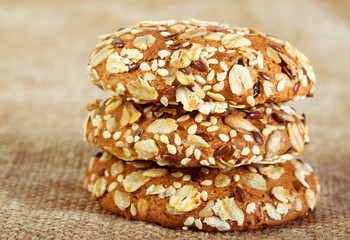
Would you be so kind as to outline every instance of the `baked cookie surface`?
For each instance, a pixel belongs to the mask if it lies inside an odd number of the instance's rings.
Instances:
[[[99,100],[90,105],[91,109],[84,126],[84,136],[89,143],[126,161],[132,161],[137,159],[154,161],[159,165],[163,165],[183,167],[191,167],[206,166],[218,168],[226,168],[254,163],[264,163],[269,164],[293,158],[293,155],[301,153],[304,148],[304,144],[310,142],[304,122],[304,118],[286,104],[264,104],[244,109],[229,108],[225,113],[205,115],[197,111],[189,113],[185,111],[179,106],[165,106],[153,104],[139,104],[115,98],[111,98],[104,101]]]
[[[272,165],[260,165],[256,164],[234,168],[225,171],[203,167],[195,169],[191,168],[160,167],[152,162],[144,161],[125,162],[109,154],[101,152],[91,159],[89,166],[86,172],[85,188],[93,194],[101,206],[111,212],[133,219],[154,223],[173,228],[192,228],[207,231],[232,231],[259,228],[282,224],[304,215],[310,210],[314,209],[319,193],[319,187],[312,169],[307,163],[295,159]]]
[[[288,43],[277,38],[248,28],[231,28],[226,25],[218,25],[217,23],[192,20],[176,21],[142,22],[133,27],[122,29],[112,34],[105,35],[90,56],[88,68],[88,74],[91,81],[101,88],[108,91],[111,96],[117,96],[140,103],[155,102],[160,102],[164,105],[182,103],[186,111],[200,110],[203,114],[224,112],[229,105],[242,108],[248,107],[267,102],[273,102],[277,103],[312,95],[315,82],[315,76],[310,62],[304,55]]]

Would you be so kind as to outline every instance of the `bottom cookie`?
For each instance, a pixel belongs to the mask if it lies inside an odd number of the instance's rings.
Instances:
[[[204,231],[231,231],[260,228],[282,224],[304,215],[315,207],[320,188],[310,165],[300,160],[294,160],[272,165],[250,165],[224,170],[204,168],[187,168],[161,167],[149,161],[141,161],[125,162],[109,154],[101,152],[91,159],[86,175],[84,187],[94,195],[101,206],[110,211],[128,218],[154,223],[173,228],[194,228]]]

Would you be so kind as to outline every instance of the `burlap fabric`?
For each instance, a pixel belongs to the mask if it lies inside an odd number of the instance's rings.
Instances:
[[[350,177],[350,123],[349,119],[350,103],[350,68],[349,64],[350,46],[350,1],[295,1],[261,0],[245,1],[177,0],[172,2],[160,1],[16,1],[0,1],[0,151],[0,239],[198,239],[350,239]],[[317,209],[306,217],[278,227],[253,231],[226,233],[208,233],[168,229],[151,224],[127,220],[102,210],[81,186],[88,159],[97,151],[82,141],[81,126],[86,113],[84,108],[85,104],[105,94],[88,82],[85,71],[89,53],[98,41],[96,36],[147,19],[186,18],[190,17],[213,20],[231,25],[248,26],[286,39],[312,59],[318,79],[315,98],[305,100],[294,105],[298,111],[306,114],[312,141],[301,156],[315,168],[322,187],[322,193]]]

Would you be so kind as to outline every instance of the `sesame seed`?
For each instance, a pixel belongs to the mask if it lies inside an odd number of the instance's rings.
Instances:
[[[178,134],[175,134],[174,140],[175,144],[179,146],[181,143],[181,139]]]
[[[124,155],[127,157],[130,157],[132,155],[129,149],[127,148],[123,148]]]
[[[221,61],[220,63],[220,67],[226,72],[229,70],[226,64],[224,63],[226,62]]]
[[[165,135],[161,135],[160,138],[161,142],[166,143],[164,144],[169,144],[169,140],[167,136]]]
[[[143,62],[140,64],[140,69],[143,71],[150,71],[151,69],[149,65],[147,64],[149,63]]]
[[[222,46],[221,46],[217,49],[221,52],[225,52],[225,48]]]
[[[210,46],[206,48],[206,51],[209,52],[216,52],[217,50],[217,48]]]
[[[228,142],[229,141],[229,137],[225,134],[219,134],[219,138],[224,142]]]
[[[266,125],[268,121],[266,120],[268,119],[263,118],[259,120],[260,122]]]
[[[92,119],[92,125],[93,127],[97,127],[98,122],[98,118],[100,118],[100,116],[98,115],[96,116]]]
[[[182,186],[181,183],[177,182],[175,182],[174,181],[173,186],[178,189],[179,188]]]
[[[92,72],[96,80],[99,80],[99,76],[96,70],[95,70],[93,67]]]
[[[209,64],[218,64],[218,60],[214,58],[210,59],[208,61]],[[206,56],[209,57],[209,56],[210,55]]]
[[[164,60],[159,60],[158,63],[159,68],[160,67],[164,67],[166,63],[165,62]]]
[[[254,146],[253,146],[252,150],[253,154],[258,155],[260,152],[260,150],[258,146],[256,145]]]
[[[149,81],[151,81],[155,79],[156,78],[155,75],[154,75],[151,73],[150,72],[146,72],[144,75],[144,80]]]
[[[247,167],[249,170],[250,171],[254,173],[257,173],[258,172],[257,169],[249,165],[247,165]]]
[[[129,128],[124,134],[123,136],[124,138],[130,135],[131,134],[131,130]]]
[[[201,55],[207,59],[211,58],[215,53],[216,52],[209,52],[211,53],[207,52],[203,52],[203,55]]]
[[[255,204],[256,203],[250,203],[247,205],[246,212],[248,214],[250,214],[254,212],[256,207]]]
[[[255,140],[249,135],[245,134],[244,137],[244,138],[246,141],[251,142]]]
[[[217,75],[217,79],[218,81],[222,81],[226,78],[227,74],[227,72],[218,72]]]
[[[165,69],[159,69],[158,68],[157,73],[162,76],[167,76],[169,73],[169,71]]]
[[[124,92],[126,89],[122,83],[118,83],[117,86],[118,90],[122,92]]]
[[[194,124],[190,126],[187,131],[188,133],[188,134],[192,135],[196,133],[197,129],[197,125],[195,124]]]
[[[303,75],[302,82],[302,84],[305,88],[307,85],[307,80],[306,75]]]
[[[210,122],[201,122],[200,125],[203,126],[207,126],[208,127],[212,125]]]
[[[199,183],[202,185],[205,186],[210,186],[212,183],[212,181],[210,180],[205,180]]]
[[[126,142],[131,143],[135,142],[134,141],[134,140],[133,136],[129,136],[125,138]]]
[[[116,144],[115,143],[116,147],[124,147],[124,142],[120,141],[119,140]]]
[[[271,134],[272,131],[270,129],[266,128],[265,129],[264,128],[262,132],[264,136],[266,136],[270,134]]]
[[[199,123],[200,121],[201,123],[203,119],[203,115],[200,113],[198,113],[195,117],[195,121]]]
[[[237,131],[235,130],[231,130],[229,134],[230,134],[230,138],[231,136],[232,138],[237,136]]]
[[[266,108],[265,110],[266,114],[271,114],[272,113],[272,109],[270,108]]]
[[[199,170],[202,170],[200,171],[206,174],[209,174],[209,169],[207,168],[203,167]]]
[[[263,55],[260,53],[257,57],[257,62],[260,69],[263,69],[264,68],[263,59]]]
[[[245,156],[249,154],[250,150],[248,147],[246,147],[242,149],[241,155]]]
[[[152,71],[156,71],[158,67],[157,60],[155,60],[157,59],[153,60],[151,67]]]
[[[201,155],[201,151],[199,149],[195,149],[194,151],[194,155],[197,160],[199,160],[199,159]]]
[[[306,143],[310,142],[310,139],[308,135],[305,135],[304,138]]]
[[[160,34],[161,35],[164,37],[169,36],[167,35],[172,35],[168,32],[166,31],[161,31]]]
[[[204,189],[201,193],[203,201],[207,201],[208,199],[208,194]]]
[[[191,156],[193,152],[193,149],[194,148],[190,147],[186,149],[185,152],[186,157],[190,157]]]
[[[104,146],[103,149],[103,150],[108,151],[112,151],[112,148],[108,146]]]
[[[164,43],[167,45],[171,45],[175,42],[173,40],[169,40]]]
[[[187,165],[191,160],[191,158],[185,158],[181,160],[181,164],[183,165]]]
[[[122,176],[124,175],[118,175],[117,180],[118,182],[122,182],[124,177]]]
[[[96,176],[96,174],[94,173],[90,176],[90,180],[93,181],[95,180]]]
[[[215,165],[215,159],[213,157],[209,157],[208,160],[210,164]]]
[[[213,116],[210,117],[210,121],[213,125],[217,124],[217,118]]]
[[[196,77],[195,75],[195,79],[198,83],[202,84],[205,84],[206,82],[202,77],[197,75]]]
[[[98,115],[97,114],[96,118],[97,119],[93,119],[93,126],[95,126],[100,129],[101,129],[102,125],[103,125],[103,121],[101,117]],[[94,125],[94,120],[95,120],[95,124]]]
[[[175,146],[173,145],[169,145],[171,144],[167,145],[167,148],[170,154],[176,154],[177,150]]]
[[[97,136],[99,133],[99,129],[97,128],[95,129],[94,130],[94,136]]]
[[[158,56],[159,55],[161,59],[163,59],[171,54],[169,51],[165,50],[162,50],[158,52]]]
[[[137,215],[137,211],[135,206],[133,205],[135,204],[131,204],[130,210],[130,214],[131,212],[132,216],[136,216]]]
[[[210,90],[212,87],[209,85],[205,85],[202,89],[204,92]]]
[[[136,123],[133,123],[132,126],[132,130],[136,131],[139,127],[140,126]]]
[[[177,172],[171,173],[171,175],[178,178],[183,176],[183,173],[179,171]]]
[[[164,97],[161,97],[160,101],[163,105],[167,107],[168,105],[168,99],[167,98],[163,96]]]
[[[187,120],[191,117],[188,115],[184,115],[180,117],[177,119],[178,122],[182,122]]]
[[[182,179],[184,181],[190,181],[191,180],[191,176],[189,175],[184,175]]]
[[[130,31],[130,33],[135,34],[142,32],[142,30],[138,29],[134,29]]]
[[[220,128],[217,126],[211,126],[207,128],[207,132],[214,132],[218,130]]]
[[[185,220],[184,225],[188,226],[193,224],[195,220],[195,218],[193,217],[189,217]]]
[[[254,106],[255,104],[255,100],[252,96],[248,96],[246,99],[247,103],[251,106]]]
[[[234,177],[234,181],[237,182],[239,181],[240,177],[238,174],[235,174]]]
[[[103,137],[106,139],[110,138],[111,137],[111,133],[108,131],[104,131],[103,133]]]
[[[154,134],[153,138],[158,141],[160,140],[160,138],[159,134]]]
[[[185,43],[181,46],[186,47],[191,44],[190,43],[190,42],[187,42]]]
[[[109,185],[108,190],[108,192],[111,192],[115,190],[117,186],[117,182],[113,182]]]
[[[152,110],[153,106],[149,106],[145,108],[144,108],[143,112],[146,113]]]
[[[202,229],[202,223],[200,219],[196,219],[195,221],[195,225],[198,229]]]
[[[110,116],[112,115],[108,114],[104,116],[103,117],[104,120],[108,120],[108,119],[112,117]]]
[[[209,161],[203,160],[201,160],[200,163],[202,165],[207,166],[211,165],[207,162]]]
[[[286,80],[285,82],[285,80],[283,80],[279,81],[279,83],[277,85],[277,91],[282,91],[285,85]]]
[[[214,70],[211,70],[207,76],[207,80],[210,81],[212,81],[214,77],[215,73]]]
[[[222,95],[217,93],[209,92],[208,90],[207,94],[209,97],[217,101],[221,102],[225,101],[225,97]]]
[[[266,125],[266,128],[271,129],[269,130],[274,131],[278,129],[277,126],[271,125]]]
[[[175,42],[173,40],[169,40],[164,43],[167,45],[169,45],[167,47],[169,47],[170,44],[171,45]]]

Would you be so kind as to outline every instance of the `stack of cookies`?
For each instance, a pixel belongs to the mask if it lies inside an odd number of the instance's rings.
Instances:
[[[103,150],[92,158],[86,173],[85,188],[92,193],[103,208],[128,218],[154,223],[173,228],[193,228],[205,231],[233,231],[278,225],[306,214],[314,208],[319,192],[319,187],[311,166],[295,157],[304,150],[304,145],[309,142],[305,118],[283,102],[300,99],[313,95],[315,76],[310,63],[304,55],[288,43],[277,38],[248,28],[233,28],[215,23],[195,20],[175,21],[142,22],[131,28],[123,28],[112,34],[103,36],[101,42],[91,54],[88,70],[90,81],[110,94],[110,98],[89,104],[89,114],[83,128],[86,141]]]

